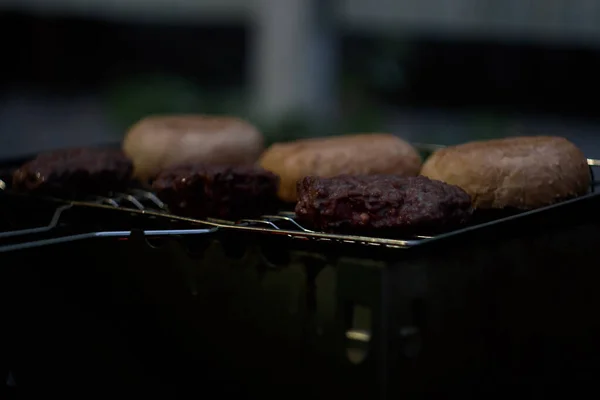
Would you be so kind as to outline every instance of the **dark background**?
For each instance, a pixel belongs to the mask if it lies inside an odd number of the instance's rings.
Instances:
[[[4,74],[0,74],[0,155],[5,156],[65,145],[119,140],[127,126],[146,114],[154,112],[224,112],[242,114],[240,103],[251,82],[248,72],[250,26],[243,21],[231,22],[176,23],[111,21],[94,18],[5,11],[0,14]],[[341,28],[337,34],[340,56],[339,74],[340,100],[345,130],[394,130],[410,139],[448,143],[475,138],[524,133],[560,133],[596,151],[594,146],[598,116],[593,95],[598,92],[597,72],[600,68],[600,52],[592,45],[475,37],[467,35],[448,37],[403,32],[397,35],[363,33]],[[309,130],[305,128],[287,128],[273,133],[276,138],[286,139],[290,129]]]

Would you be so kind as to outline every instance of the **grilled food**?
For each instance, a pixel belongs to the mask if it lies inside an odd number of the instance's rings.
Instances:
[[[423,177],[403,177],[395,175],[353,176],[346,175],[330,178],[306,177],[298,183],[298,202],[295,210],[298,219],[317,230],[330,231],[348,231],[353,232],[390,230],[400,233],[432,233],[456,227],[466,222],[472,214],[471,199],[467,193],[458,187]]]
[[[411,145],[399,138],[390,134],[361,134],[355,135],[315,139],[309,139],[286,143],[275,144],[265,151],[258,162],[264,168],[277,174],[281,180],[279,196],[283,201],[293,203],[297,202],[297,182],[306,176],[330,177],[344,174],[351,175],[362,175],[393,174],[405,176],[414,176],[418,174],[421,166],[421,159],[418,153]]]
[[[178,215],[201,219],[209,217],[228,220],[236,220],[242,218],[248,218],[276,212],[279,204],[277,197],[278,184],[279,180],[277,176],[256,166],[234,166],[192,165],[188,164],[167,169],[159,174],[157,178],[153,183],[153,188],[160,199],[167,204],[171,212]]]
[[[101,148],[74,148],[54,151],[40,154],[33,160],[23,165],[13,173],[12,187],[15,191],[36,193],[59,196],[76,196],[80,194],[92,194],[105,195],[111,192],[125,189],[131,184],[133,167],[132,163],[120,150]]]
[[[576,146],[564,138],[556,137],[516,137],[496,140],[473,142],[438,150],[423,165],[421,174],[425,176],[459,186],[472,196],[475,207],[479,209],[498,209],[509,208],[521,210],[533,209],[585,194],[589,191],[591,177],[585,156]]]
[[[263,136],[254,126],[247,122],[238,118],[222,116],[183,115],[179,116],[154,116],[143,119],[134,125],[127,133],[123,143],[123,151],[134,161],[135,171],[135,176],[144,181],[154,178],[161,170],[173,166],[186,163],[219,164],[237,165],[255,163],[264,149]]]

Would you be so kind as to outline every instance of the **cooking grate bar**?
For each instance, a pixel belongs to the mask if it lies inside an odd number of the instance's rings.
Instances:
[[[129,215],[134,215],[163,220],[167,222],[182,222],[192,226],[204,225],[208,230],[194,230],[197,228],[181,229],[166,229],[162,231],[165,236],[172,235],[211,233],[221,230],[235,230],[268,234],[284,235],[293,239],[346,243],[393,248],[403,248],[410,247],[431,238],[427,236],[414,237],[408,240],[377,238],[373,237],[324,233],[307,229],[294,219],[294,213],[285,212],[275,215],[267,215],[254,219],[244,219],[237,221],[228,221],[212,219],[202,220],[178,216],[169,213],[167,207],[151,193],[140,190],[135,190],[125,194],[121,193],[116,194],[112,197],[95,197],[87,201],[71,201],[68,205],[80,208],[109,209],[125,212]],[[39,231],[46,231],[52,228],[44,227]],[[154,235],[158,235],[158,231],[153,231]],[[131,201],[132,196],[135,201]]]
[[[93,201],[96,203],[109,205],[115,207],[120,207],[128,205],[132,205],[139,210],[145,210],[147,207],[143,204],[145,203],[151,206],[150,208],[161,210],[166,210],[165,204],[152,193],[137,189],[129,190],[129,193],[117,193],[111,197],[95,197]]]
[[[0,238],[14,237],[18,236],[36,234],[41,233],[48,232],[55,228],[58,224],[61,216],[64,211],[71,208],[72,206],[71,204],[67,204],[56,209],[48,225],[34,228],[23,229],[10,231],[0,232]]]
[[[153,203],[154,205],[160,209],[166,209],[166,205],[154,194],[153,193],[138,189],[133,189],[129,191],[134,195],[138,196],[141,198],[146,199]]]
[[[409,240],[377,238],[364,236],[331,234],[315,231],[305,228],[294,218],[295,214],[291,212],[284,212],[274,215],[266,215],[252,219],[243,219],[236,221],[228,221],[215,219],[199,220],[191,218],[177,216],[168,213],[168,207],[159,201],[143,202],[142,199],[150,199],[155,195],[151,193],[138,190],[129,192],[129,196],[134,196],[142,207],[129,208],[123,202],[127,197],[117,195],[111,198],[99,199],[93,203],[82,202],[77,204],[82,206],[111,207],[134,213],[139,213],[155,217],[198,224],[208,225],[221,230],[236,230],[269,234],[285,235],[292,239],[324,241],[346,243],[394,248],[402,248],[409,247],[433,237],[429,236],[415,236]],[[136,204],[129,200],[128,204]],[[145,202],[148,206],[141,204]]]
[[[305,228],[296,221],[293,217],[288,215],[294,213],[283,212],[278,215],[265,215],[260,217],[260,219],[243,219],[237,222],[238,225],[245,224],[265,224],[270,226],[278,230],[282,230],[275,222],[285,222],[296,228],[300,231],[308,233],[316,233],[316,231],[310,230]]]
[[[300,225],[294,218],[294,213],[287,212],[283,212],[279,215],[271,216],[272,215],[264,216],[262,217],[264,218],[282,220],[288,222],[305,232],[311,233],[315,233],[315,231],[309,230]]]
[[[270,234],[285,235],[292,239],[307,240],[328,241],[395,248],[409,247],[433,237],[429,236],[414,236],[409,240],[377,238],[373,237],[323,233],[306,228],[296,221],[294,212],[284,212],[274,215],[265,215],[258,218],[243,219],[236,221],[213,219],[201,220],[185,217],[176,216],[169,213],[168,207],[153,194],[142,190],[136,189],[124,194],[119,193],[109,198],[95,198],[93,202],[74,202],[73,204],[89,207],[93,206],[115,208],[135,214],[142,214],[158,218],[165,218],[176,221],[208,225],[217,229],[226,230],[237,230]]]

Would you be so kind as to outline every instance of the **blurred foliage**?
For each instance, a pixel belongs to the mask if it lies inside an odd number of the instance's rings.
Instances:
[[[107,110],[116,125],[123,131],[143,117],[154,114],[185,113],[198,113],[206,107],[201,90],[191,82],[177,77],[167,76],[141,76],[135,78],[125,79],[110,86],[105,93],[105,101]]]
[[[383,107],[379,105],[370,91],[364,79],[351,73],[347,73],[342,76],[341,88],[339,128],[341,132],[350,133],[381,131],[384,127],[384,118]]]
[[[133,124],[143,117],[153,114],[179,114],[192,113],[232,115],[248,119],[255,124],[264,132],[267,144],[306,138],[366,132],[380,132],[389,129],[386,119],[395,112],[378,101],[372,87],[372,81],[354,73],[348,71],[341,76],[339,111],[337,118],[330,121],[317,121],[302,113],[291,113],[276,120],[266,120],[252,114],[248,106],[251,102],[247,94],[241,90],[205,91],[193,82],[178,77],[157,75],[137,77],[123,80],[112,85],[105,92],[106,105],[110,116],[123,134]],[[491,112],[480,110],[464,120],[461,128],[453,124],[437,124],[416,133],[419,141],[447,144],[459,141],[496,138],[506,136],[511,127],[509,120]]]
[[[258,125],[264,134],[268,145],[277,142],[283,142],[309,138],[348,134],[356,133],[381,131],[383,119],[381,114],[378,109],[371,107],[363,106],[359,111],[342,113],[342,117],[336,120],[317,122],[302,113],[291,113],[276,121],[260,121],[258,118],[250,119]]]
[[[483,111],[483,112],[474,113],[470,121],[471,129],[471,140],[482,140],[495,139],[507,136],[507,134],[512,130],[512,124],[509,119],[496,113]]]
[[[290,114],[279,119],[270,121],[259,118],[250,118],[259,128],[264,133],[266,144],[270,145],[276,142],[284,142],[313,137],[324,135],[319,133],[319,128],[312,123],[300,113],[296,114]]]
[[[398,62],[408,52],[405,42],[390,39],[378,41],[376,48],[370,45],[364,49],[371,55],[366,58],[362,51],[354,55],[355,62],[344,63],[340,72],[340,79],[338,83],[340,100],[337,115],[329,121],[318,121],[300,112],[290,113],[274,120],[269,120],[253,114],[251,109],[252,99],[242,90],[231,90],[209,91],[200,87],[194,82],[180,77],[160,74],[129,77],[116,82],[105,90],[106,107],[112,120],[123,133],[130,126],[143,117],[153,114],[182,114],[186,113],[227,114],[246,118],[254,123],[264,132],[267,142],[288,141],[305,138],[353,133],[381,131],[385,129],[384,107],[377,103],[377,92],[396,89],[404,84],[404,76]]]
[[[340,111],[340,119],[324,122],[317,122],[303,113],[291,113],[276,120],[268,120],[252,115],[248,107],[249,103],[247,94],[240,90],[204,91],[191,81],[171,76],[152,75],[125,79],[110,86],[105,92],[105,101],[109,116],[123,133],[133,124],[143,117],[154,114],[179,114],[192,113],[233,115],[248,119],[257,125],[264,133],[268,144],[280,141],[290,141],[305,138],[382,130],[383,126],[382,114],[377,106],[367,96],[359,78],[348,77],[342,84]]]
[[[317,137],[366,132],[380,132],[389,129],[386,119],[394,111],[379,103],[369,87],[369,83],[355,74],[348,73],[342,76],[339,109],[339,117],[335,120],[318,122],[303,113],[291,113],[276,120],[266,120],[251,114],[247,94],[240,90],[235,90],[212,92],[202,90],[192,82],[172,76],[147,76],[126,80],[116,83],[107,89],[105,98],[110,116],[123,134],[133,124],[143,117],[153,114],[179,114],[192,113],[232,115],[248,119],[264,133],[267,145],[278,142]],[[492,139],[505,136],[515,129],[509,119],[488,111],[480,110],[473,113],[459,124],[435,124],[429,128],[423,127],[421,132],[413,132],[412,139],[422,142],[445,144],[474,140]]]
[[[406,77],[404,65],[410,54],[412,48],[410,43],[396,37],[384,37],[377,41],[377,45],[374,50],[374,56],[367,58],[369,73],[368,80],[372,82],[374,88],[382,92],[399,91],[406,85]]]

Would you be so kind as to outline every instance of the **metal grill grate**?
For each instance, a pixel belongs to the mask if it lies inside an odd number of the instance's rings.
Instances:
[[[66,235],[59,232],[65,211],[75,209],[82,211],[103,210],[116,210],[129,216],[140,217],[162,222],[166,229],[141,229],[145,236],[192,235],[209,234],[225,230],[234,230],[274,235],[284,235],[291,239],[341,243],[400,249],[412,247],[446,235],[430,236],[416,236],[401,239],[325,233],[307,229],[296,220],[293,212],[282,212],[276,215],[265,215],[259,218],[234,221],[226,221],[213,219],[199,220],[170,214],[166,205],[152,193],[137,189],[133,189],[125,193],[116,193],[110,197],[95,197],[85,201],[73,201],[53,200],[56,205],[51,216],[38,226],[0,232],[0,252],[26,244],[31,247],[42,244],[49,244],[58,240],[63,241],[76,238],[99,237],[125,237],[131,235],[131,230],[106,230],[90,232],[88,227],[87,231]],[[589,168],[600,166],[600,160],[588,159]],[[5,196],[13,196],[10,192],[4,191]],[[440,146],[430,146],[432,151]],[[594,178],[594,186],[598,185]],[[590,190],[594,193],[594,187]]]
[[[282,212],[276,215],[265,215],[255,219],[244,219],[237,221],[229,221],[214,219],[200,220],[169,214],[167,206],[158,199],[153,194],[139,190],[124,194],[120,193],[110,198],[97,198],[92,202],[72,202],[73,205],[85,207],[111,207],[132,213],[194,224],[201,224],[209,226],[217,230],[237,230],[268,234],[286,235],[291,239],[328,241],[394,248],[404,248],[413,246],[424,240],[432,239],[432,236],[414,236],[407,240],[379,238],[364,236],[332,234],[315,231],[306,228],[296,221],[292,212]]]

